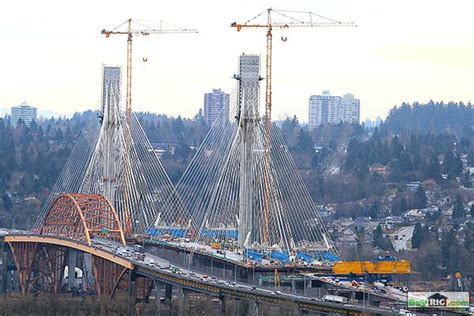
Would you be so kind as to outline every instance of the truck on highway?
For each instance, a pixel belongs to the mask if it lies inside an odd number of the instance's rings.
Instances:
[[[148,265],[154,265],[155,263],[154,259],[150,258],[151,257],[146,257],[145,260],[145,264]]]
[[[324,295],[323,298],[323,300],[329,302],[340,303],[344,304],[348,302],[348,299],[346,297],[334,295]]]
[[[144,253],[144,249],[143,246],[137,244],[133,246],[133,250],[139,253]]]

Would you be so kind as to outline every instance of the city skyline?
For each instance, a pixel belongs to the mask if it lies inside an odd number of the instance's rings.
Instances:
[[[0,31],[6,48],[0,66],[4,69],[1,83],[3,92],[0,96],[0,108],[9,108],[24,99],[38,107],[61,113],[69,113],[91,109],[98,110],[100,105],[101,64],[125,65],[125,38],[105,38],[99,31],[104,28],[112,28],[128,18],[164,20],[177,25],[198,29],[200,34],[160,35],[134,40],[134,64],[133,107],[134,111],[148,111],[176,116],[193,117],[201,106],[203,93],[217,87],[231,92],[236,82],[230,78],[235,72],[235,65],[240,53],[259,54],[264,60],[265,48],[265,31],[242,30],[239,34],[229,26],[232,21],[243,22],[269,7],[312,11],[341,21],[354,21],[359,27],[355,29],[315,29],[275,31],[273,85],[274,89],[273,110],[275,120],[294,115],[303,121],[307,120],[307,98],[325,88],[338,96],[348,90],[362,100],[361,121],[379,116],[385,118],[389,109],[404,102],[453,101],[469,102],[473,100],[474,72],[474,42],[469,24],[469,1],[439,2],[419,1],[415,3],[408,1],[382,3],[366,0],[355,3],[343,0],[331,1],[324,0],[315,4],[310,1],[302,1],[297,4],[287,1],[263,1],[257,4],[251,3],[225,4],[215,1],[196,3],[188,1],[150,5],[143,1],[129,8],[125,2],[102,2],[98,4],[86,1],[71,14],[68,6],[50,1],[40,4],[30,1],[28,5],[11,3],[1,13]],[[279,41],[281,35],[288,38],[286,42]]]

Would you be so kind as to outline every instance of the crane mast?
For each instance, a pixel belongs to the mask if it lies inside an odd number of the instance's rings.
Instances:
[[[129,19],[111,30],[106,30],[104,29],[100,32],[108,38],[112,35],[127,35],[127,69],[126,80],[127,78],[126,87],[126,111],[128,124],[130,123],[132,110],[132,46],[133,36],[136,35],[147,36],[151,34],[167,34],[190,33],[198,33],[197,30],[177,27],[167,28],[163,28],[163,21],[160,22],[160,28],[157,29],[149,27],[135,20]],[[142,29],[136,29],[132,28],[132,22],[140,26]],[[128,29],[122,31],[118,30],[126,24]]]
[[[238,33],[244,28],[264,28],[267,30],[266,35],[266,80],[265,103],[264,134],[264,155],[263,159],[264,167],[264,196],[262,218],[263,227],[262,228],[262,239],[263,243],[268,243],[269,239],[270,202],[271,178],[270,170],[271,160],[271,133],[272,128],[271,124],[272,106],[272,52],[273,28],[285,29],[292,27],[355,27],[356,25],[352,22],[344,22],[338,21],[310,12],[276,10],[269,8],[253,18],[243,23],[232,22],[231,26],[236,28]],[[289,13],[308,14],[309,20],[306,21],[290,16]],[[286,22],[276,22],[272,21],[272,11],[285,18]],[[266,23],[251,23],[266,13],[267,17]],[[313,16],[325,21],[323,22],[313,22]]]
[[[157,29],[151,28],[135,20],[129,19],[111,30],[104,29],[100,32],[108,38],[112,35],[127,35],[127,52],[126,75],[126,109],[125,107],[127,125],[130,131],[130,129],[132,114],[132,68],[133,64],[132,60],[132,52],[133,36],[147,36],[151,34],[166,34],[189,33],[197,33],[196,29],[189,29],[176,27],[168,28],[163,28],[163,21],[160,22],[160,28]],[[132,182],[131,175],[131,169],[129,157],[129,145],[131,144],[130,133],[126,133],[125,136],[126,140],[123,145],[124,155],[126,158],[123,168],[123,172],[125,180],[125,187],[128,188]],[[131,212],[128,208],[128,204],[125,204],[124,215],[124,219],[125,225],[124,230],[126,234],[130,234],[132,231],[132,221]],[[125,188],[124,193],[125,199],[129,200],[129,192]],[[140,26],[140,29],[134,29],[132,26],[132,22]],[[125,26],[126,26],[126,30],[119,30]]]

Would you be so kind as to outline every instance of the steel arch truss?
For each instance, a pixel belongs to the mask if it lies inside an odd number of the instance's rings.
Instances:
[[[21,290],[24,295],[30,292],[34,293],[42,292],[59,293],[65,266],[67,250],[65,247],[54,246],[27,242],[9,242],[9,244],[18,273]]]
[[[61,194],[53,203],[46,216],[41,229],[41,234],[46,235],[51,235],[85,241],[89,245],[91,245],[91,240],[94,236],[117,241],[125,245],[125,239],[124,232],[118,218],[113,206],[106,198],[101,195],[93,194]]]

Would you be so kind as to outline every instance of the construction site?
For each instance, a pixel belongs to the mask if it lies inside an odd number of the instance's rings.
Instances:
[[[135,264],[140,277],[149,277],[155,269],[170,270],[164,274],[191,280],[198,274],[197,282],[224,288],[242,286],[249,294],[262,288],[271,296],[294,295],[293,300],[301,299],[307,304],[328,304],[350,314],[353,308],[377,307],[380,314],[403,312],[407,302],[411,275],[416,274],[408,261],[389,256],[376,257],[371,261],[356,261],[341,257],[297,168],[279,128],[272,123],[272,42],[275,31],[288,28],[356,27],[354,23],[337,21],[307,11],[304,19],[292,17],[292,11],[268,9],[244,23],[233,22],[229,25],[238,32],[263,31],[266,43],[265,62],[261,61],[260,55],[246,52],[238,56],[237,72],[232,76],[235,83],[228,108],[224,109],[201,144],[178,183],[173,185],[133,111],[132,102],[132,45],[135,38],[158,34],[198,33],[194,28],[150,28],[131,19],[112,29],[100,31],[106,38],[119,36],[126,39],[127,60],[126,64],[125,103],[122,99],[121,67],[103,66],[103,99],[96,126],[84,133],[77,142],[32,231],[24,234],[68,239],[83,231],[88,245],[110,253],[114,260],[127,260],[123,265]],[[16,248],[13,235],[10,244],[19,271],[33,248]],[[69,272],[80,266],[81,273],[94,275],[99,268],[91,264],[69,265]],[[29,277],[20,273],[19,279],[24,293],[28,292]],[[161,288],[149,287],[156,299],[161,298]],[[78,220],[78,213],[85,221],[84,228],[75,228]],[[174,294],[170,285],[165,286],[166,299]],[[66,211],[77,206],[80,211],[70,216]],[[162,259],[172,267],[163,268],[156,262]],[[25,256],[23,261],[17,258],[22,252]],[[135,247],[134,253],[123,247]],[[182,281],[172,279],[173,286]],[[113,210],[103,216],[104,209]],[[249,309],[249,315],[258,309]],[[130,276],[129,287],[134,279]]]

